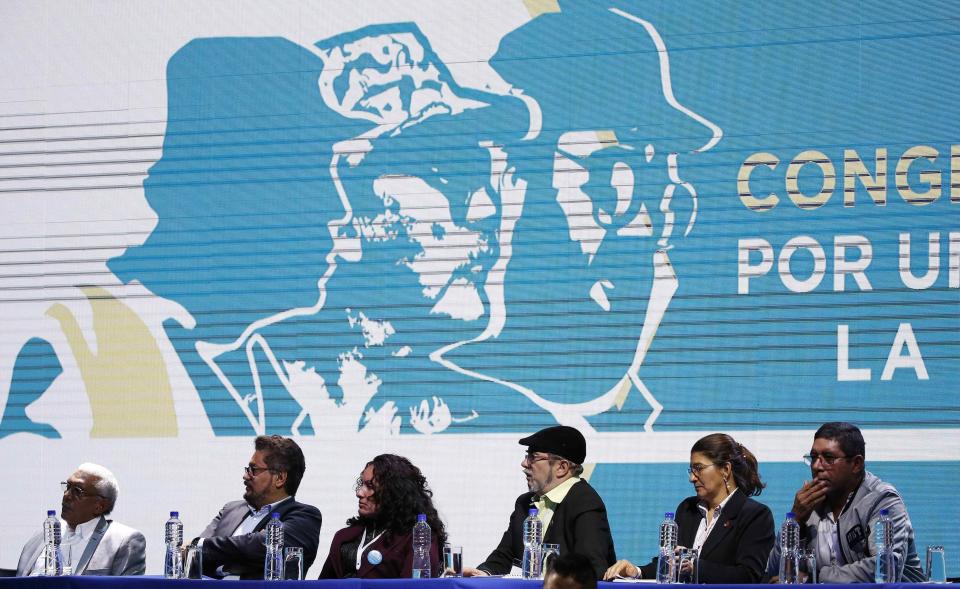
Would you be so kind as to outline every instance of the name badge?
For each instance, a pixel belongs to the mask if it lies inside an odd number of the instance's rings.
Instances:
[[[863,543],[866,538],[862,525],[858,524],[846,532],[846,538],[848,545],[852,548],[856,548],[863,544]]]

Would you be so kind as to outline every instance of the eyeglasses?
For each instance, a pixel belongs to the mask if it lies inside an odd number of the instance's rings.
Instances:
[[[691,464],[689,468],[687,469],[688,475],[693,475],[698,477],[701,475],[702,471],[708,468],[716,466],[716,463],[709,464]]]
[[[78,499],[83,499],[89,497],[102,497],[96,493],[91,493],[85,490],[81,486],[68,482],[64,481],[60,483],[63,493],[68,493],[77,498]]]
[[[821,459],[826,466],[832,466],[837,460],[849,460],[853,457],[843,456],[838,456],[828,453],[820,454],[812,451],[811,453],[803,456],[804,462],[809,466],[811,466]]]
[[[548,454],[538,456],[533,452],[527,452],[524,456],[523,462],[527,464],[532,466],[534,463],[545,460],[550,460],[552,457],[552,455]]]
[[[256,477],[260,472],[272,470],[268,467],[248,466],[244,466],[244,472],[252,477]]]

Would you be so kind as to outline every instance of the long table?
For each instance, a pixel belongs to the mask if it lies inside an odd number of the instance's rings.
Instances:
[[[302,589],[535,589],[542,585],[541,581],[512,578],[448,578],[423,580],[405,579],[379,580],[348,579],[344,580],[272,581],[167,580],[161,577],[113,577],[72,576],[68,577],[46,577],[0,578],[0,589],[223,589],[228,584],[233,585],[237,584],[244,589],[278,589],[281,585],[288,589],[295,587]],[[931,585],[902,583],[870,586],[879,589],[931,589]],[[677,585],[676,589],[713,589],[727,587],[752,587],[748,585]],[[601,589],[625,589],[627,584],[600,582]],[[850,589],[850,585],[819,585],[825,589]]]

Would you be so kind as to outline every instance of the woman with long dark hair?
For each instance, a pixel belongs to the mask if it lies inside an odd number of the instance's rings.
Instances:
[[[432,502],[432,493],[421,471],[405,457],[383,453],[367,463],[356,483],[355,492],[358,502],[358,514],[347,520],[347,527],[336,532],[319,578],[410,578],[412,573],[412,529],[419,513],[425,514],[432,532],[430,558],[434,577],[440,572],[440,550],[447,537],[445,528]]]
[[[698,549],[699,555],[699,583],[759,583],[775,538],[774,519],[768,507],[750,498],[761,493],[765,486],[759,476],[757,459],[748,449],[727,434],[715,433],[699,439],[691,449],[689,480],[693,485],[696,495],[681,502],[676,511],[679,546]],[[639,567],[626,560],[620,560],[607,570],[605,578],[627,577],[650,579],[655,578],[657,564],[655,559],[649,564]]]

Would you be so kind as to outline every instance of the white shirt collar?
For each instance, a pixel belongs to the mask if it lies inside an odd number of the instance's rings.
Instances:
[[[98,516],[86,522],[77,525],[77,527],[71,531],[69,525],[62,519],[62,528],[66,534],[76,537],[81,540],[89,539],[93,534],[102,516]]]
[[[717,505],[714,509],[714,518],[718,518],[723,509],[733,495],[737,492],[738,488],[734,488],[734,490],[729,493],[726,498]],[[705,518],[706,516],[707,508],[705,504],[701,501],[698,502],[698,507]]]
[[[707,506],[701,502],[698,502],[698,506],[703,516],[699,523],[693,546],[696,550],[701,550],[707,539],[716,525],[725,506],[737,489],[734,489],[723,501],[714,508],[713,518],[707,524]]]

